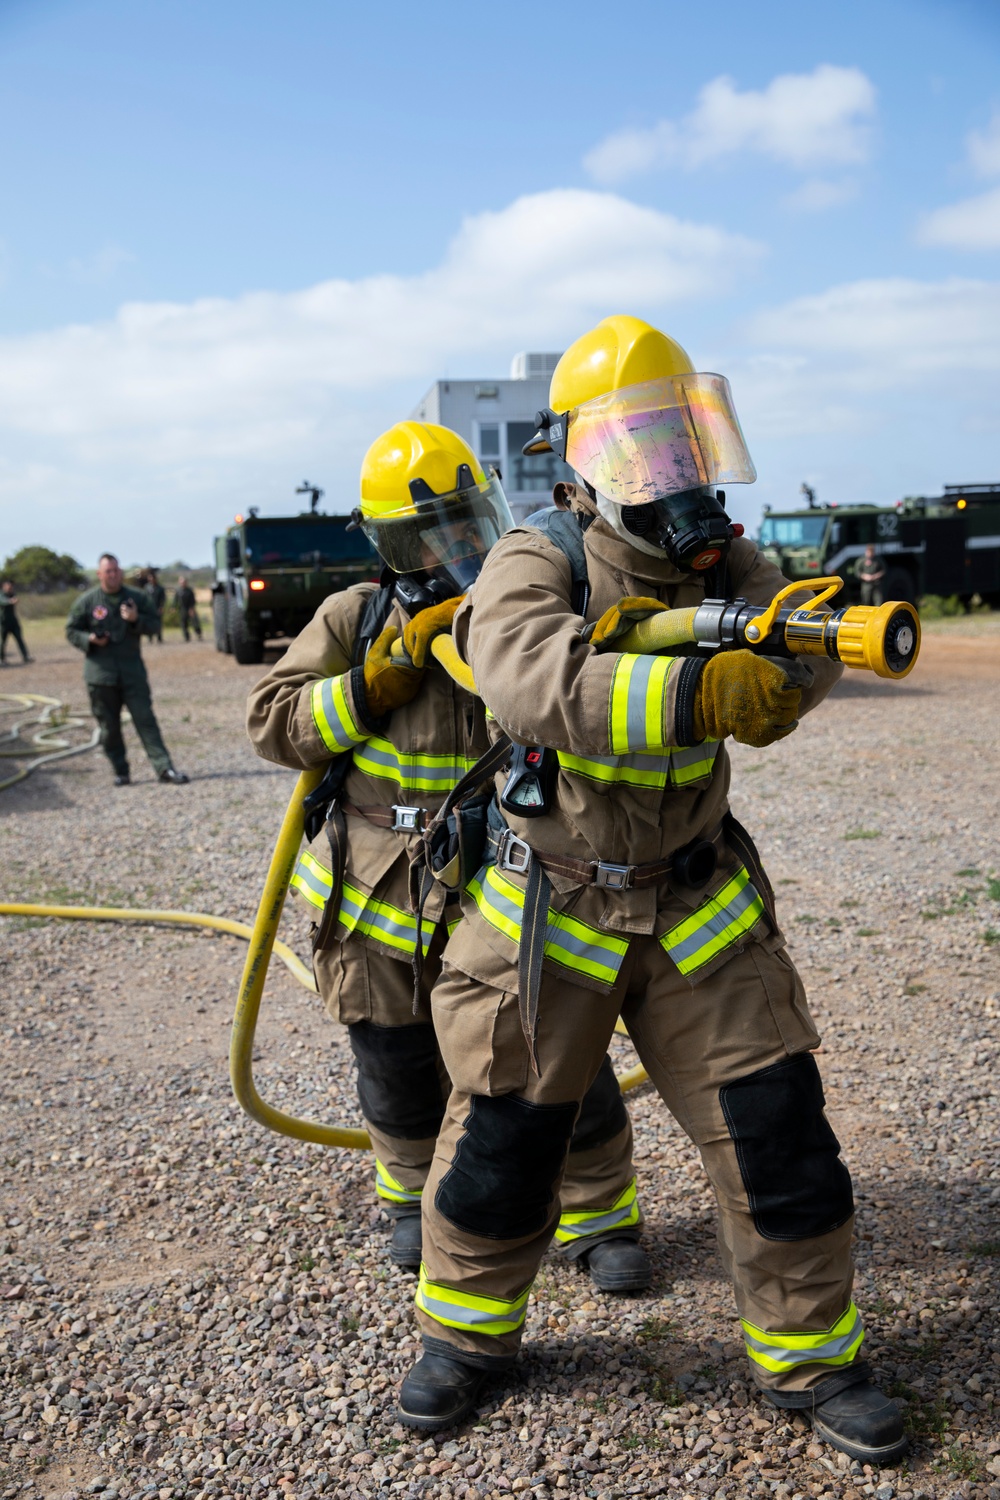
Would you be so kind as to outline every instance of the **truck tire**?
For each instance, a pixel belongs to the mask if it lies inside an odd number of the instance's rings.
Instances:
[[[909,603],[915,606],[917,602],[917,592],[913,577],[907,569],[900,567],[888,568],[882,587],[883,601],[900,601]]]
[[[232,645],[232,651],[237,662],[242,665],[257,664],[262,663],[264,652],[264,638],[256,634],[249,628],[246,618],[235,600],[230,600],[228,613],[229,635]]]
[[[230,653],[232,648],[227,629],[227,603],[225,594],[217,593],[213,595],[212,605],[214,638],[217,651],[221,653]]]

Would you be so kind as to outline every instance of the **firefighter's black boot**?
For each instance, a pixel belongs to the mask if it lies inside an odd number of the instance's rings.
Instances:
[[[485,1372],[465,1364],[458,1359],[434,1353],[425,1353],[403,1380],[399,1398],[398,1415],[405,1425],[429,1432],[445,1429],[455,1424],[471,1410],[485,1377]]]
[[[815,1406],[812,1413],[814,1427],[817,1433],[839,1450],[862,1463],[885,1465],[897,1461],[908,1448],[900,1409],[869,1380],[850,1386]]]
[[[389,1244],[389,1255],[394,1264],[404,1268],[419,1269],[422,1253],[421,1216],[419,1212],[395,1217]]]
[[[586,1266],[596,1287],[602,1290],[614,1292],[641,1291],[648,1288],[652,1279],[652,1268],[644,1250],[638,1242],[629,1238],[612,1238],[599,1241],[580,1258]]]

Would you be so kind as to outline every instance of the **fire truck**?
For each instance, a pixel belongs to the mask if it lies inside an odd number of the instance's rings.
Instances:
[[[846,585],[838,598],[838,607],[860,599],[860,585],[854,569],[870,543],[887,570],[880,589],[884,598],[917,602],[924,595],[958,596],[967,607],[977,597],[994,608],[1000,608],[1000,484],[945,485],[942,497],[909,497],[887,507],[871,504],[817,505],[810,492],[807,507],[779,511],[765,507],[758,540],[761,549],[791,581],[834,575],[843,576]]]

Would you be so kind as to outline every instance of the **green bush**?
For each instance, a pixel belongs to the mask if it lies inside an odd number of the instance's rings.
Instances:
[[[23,547],[6,559],[2,569],[2,577],[12,580],[17,593],[47,594],[86,586],[87,579],[82,567],[76,559],[67,554],[57,554],[50,549],[39,545]]]
[[[934,619],[957,616],[966,612],[958,595],[945,596],[931,595],[924,595],[919,602],[919,614],[926,619]]]

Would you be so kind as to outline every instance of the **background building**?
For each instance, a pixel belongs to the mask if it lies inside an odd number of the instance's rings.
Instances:
[[[561,478],[572,479],[571,470],[552,453],[526,457],[520,451],[537,429],[534,415],[548,404],[549,380],[560,355],[556,353],[522,353],[514,356],[509,379],[439,380],[431,387],[411,414],[414,419],[447,426],[466,438],[484,465],[497,467],[515,520],[522,520],[548,502],[554,483]]]

